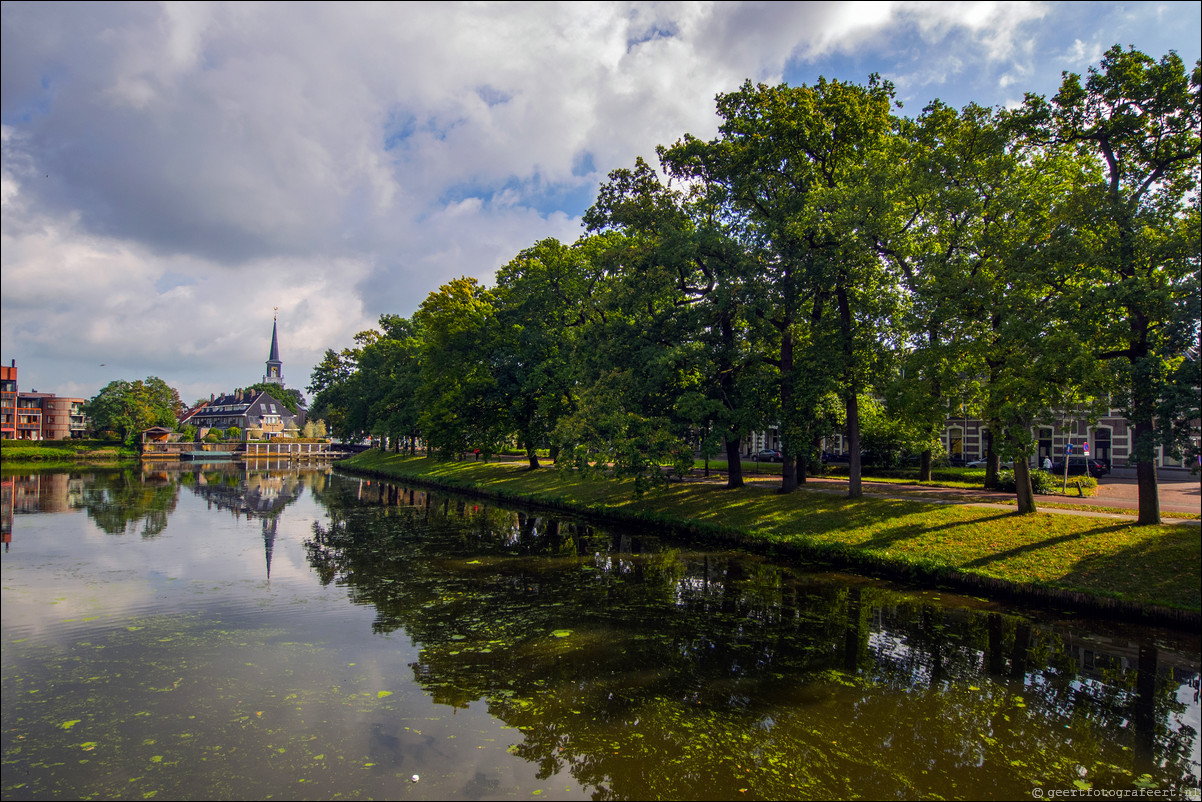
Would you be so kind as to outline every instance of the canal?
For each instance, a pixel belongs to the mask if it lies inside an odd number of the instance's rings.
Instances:
[[[250,470],[229,464],[5,476],[2,603],[3,798],[559,799],[1026,798],[1065,789],[1156,791],[1159,797],[1196,799],[1199,780],[1199,636],[1195,633],[1136,627],[850,576],[738,552],[706,550],[658,536],[315,469]]]

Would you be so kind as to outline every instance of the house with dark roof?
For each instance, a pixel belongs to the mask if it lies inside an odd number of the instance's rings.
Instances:
[[[213,395],[209,401],[186,412],[180,420],[180,426],[194,426],[197,430],[197,437],[202,438],[212,429],[226,430],[232,427],[238,427],[247,439],[268,439],[285,436],[296,436],[297,431],[304,423],[303,416],[294,414],[281,402],[264,391],[248,390],[238,390],[233,393],[219,396]]]

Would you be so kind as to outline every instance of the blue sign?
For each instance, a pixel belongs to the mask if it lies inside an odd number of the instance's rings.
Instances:
[[[1071,454],[1073,450],[1073,447],[1071,443],[1067,444],[1066,445],[1066,449],[1065,453],[1067,454]]]

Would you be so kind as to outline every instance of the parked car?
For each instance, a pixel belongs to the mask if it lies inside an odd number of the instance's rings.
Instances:
[[[970,468],[983,468],[987,467],[987,459],[980,459],[966,463],[965,467]],[[1009,470],[1013,469],[1014,464],[1013,461],[1002,461],[1000,464],[1000,468]]]
[[[754,455],[757,460],[763,462],[783,462],[783,456],[781,452],[773,449],[764,449],[759,451]]]
[[[1088,472],[1093,478],[1100,478],[1110,472],[1108,466],[1103,462],[1082,456],[1070,456],[1068,466],[1068,475],[1082,475]],[[1065,475],[1065,464],[1063,458],[1061,460],[1053,464],[1050,473],[1061,476]]]

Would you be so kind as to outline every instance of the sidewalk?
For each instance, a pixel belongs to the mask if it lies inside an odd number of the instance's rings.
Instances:
[[[1039,511],[1054,513],[1136,518],[1138,509],[1138,487],[1136,479],[1106,476],[1100,480],[1097,494],[1092,497],[1081,498],[1072,495],[1036,495],[1036,505],[1063,504],[1109,509],[1096,511],[1068,510],[1042,506]],[[984,504],[1014,507],[1014,494],[976,488],[971,489],[888,482],[875,482],[867,478],[862,481],[864,493],[876,497],[920,499],[941,503]],[[1159,484],[1162,518],[1173,519],[1173,513],[1202,513],[1202,486],[1195,477],[1162,479]],[[847,479],[809,477],[805,487],[828,492],[846,492]],[[779,483],[779,476],[762,474],[744,474],[745,481],[758,483],[765,482]],[[1129,516],[1109,511],[1116,509],[1132,510]],[[708,481],[725,481],[725,476],[712,476]],[[1200,524],[1195,520],[1188,523]]]

